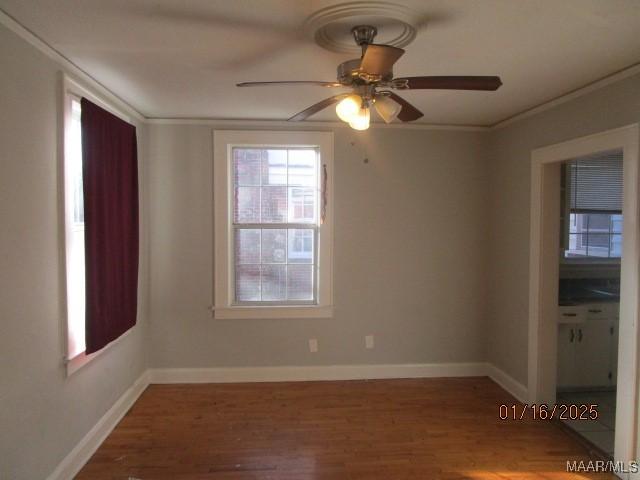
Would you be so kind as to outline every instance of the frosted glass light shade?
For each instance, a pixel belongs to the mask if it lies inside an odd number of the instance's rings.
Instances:
[[[374,105],[378,113],[386,123],[391,123],[401,111],[402,107],[399,103],[386,96],[377,96]]]
[[[357,116],[362,105],[362,100],[360,96],[354,94],[350,95],[339,102],[336,107],[336,113],[341,120],[346,122],[350,122]]]
[[[370,109],[365,107],[360,109],[358,113],[349,124],[353,129],[358,130],[366,130],[369,128],[370,120]]]

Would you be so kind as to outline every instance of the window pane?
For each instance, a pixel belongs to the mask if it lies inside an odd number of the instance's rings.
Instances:
[[[286,230],[282,229],[262,229],[262,263],[285,263],[286,259]]]
[[[287,265],[288,285],[288,300],[313,300],[313,265]]]
[[[609,248],[610,238],[608,233],[589,233],[587,239],[588,245],[587,250],[588,256],[593,257],[605,257],[605,258],[609,256]]]
[[[82,153],[81,110],[81,103],[73,99],[71,111],[71,120],[68,126],[69,136],[68,136],[70,145],[68,147],[66,162],[67,162],[66,168],[72,179],[73,189],[73,220],[74,226],[79,226],[84,224],[84,210],[82,164]]]
[[[286,185],[287,181],[287,150],[281,149],[277,150],[263,150],[262,177],[262,185]]]
[[[236,301],[260,301],[260,265],[238,265],[236,268]]]
[[[611,239],[610,256],[617,258],[621,257],[622,253],[622,235],[618,234],[612,234]]]
[[[234,223],[259,223],[260,217],[260,187],[238,187],[235,189],[234,210]]]
[[[233,151],[234,175],[234,181],[236,186],[256,186],[260,185],[261,162],[261,150],[253,149],[235,148]]]
[[[258,264],[260,261],[260,236],[261,231],[257,229],[236,229],[235,255],[237,264]]]
[[[586,242],[583,246],[583,240],[585,239],[582,234],[575,234],[571,233],[569,236],[569,243],[568,248],[565,252],[565,257],[570,258],[568,257],[585,256],[586,254]]]
[[[262,301],[282,301],[286,300],[286,265],[262,265]]]
[[[296,223],[314,223],[315,219],[316,201],[316,196],[317,190],[312,188],[300,187],[289,187],[289,221]]]
[[[609,233],[610,225],[611,222],[609,214],[589,214],[589,225],[588,223],[589,232]]]
[[[622,233],[623,216],[621,215],[613,215],[611,216],[612,228],[612,232],[617,233]]]
[[[588,226],[588,214],[579,214],[571,213],[570,216],[570,233],[586,233]]]
[[[569,233],[577,233],[577,223],[576,214],[571,213],[569,217]]]
[[[287,218],[287,187],[262,187],[262,216],[261,221],[264,223],[285,223]]]
[[[84,237],[84,227],[73,226],[71,236],[68,240],[68,257],[67,287],[69,290],[68,303],[67,305],[69,338],[68,353],[68,357],[72,358],[85,351],[85,260]]]
[[[288,184],[295,186],[302,186],[317,187],[317,173],[318,169],[317,162],[317,154],[315,150],[309,149],[291,149],[289,153]]]
[[[314,229],[289,229],[288,234],[288,263],[313,263],[313,256],[314,250],[313,246],[314,236]]]

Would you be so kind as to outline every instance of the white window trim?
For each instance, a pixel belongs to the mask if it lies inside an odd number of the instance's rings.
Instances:
[[[216,319],[298,318],[329,318],[333,316],[332,266],[333,232],[333,133],[329,132],[252,131],[214,130],[213,140],[214,184],[214,304],[212,308]],[[318,282],[317,303],[310,305],[273,305],[239,306],[233,304],[232,274],[233,274],[231,250],[232,246],[231,203],[231,182],[230,167],[231,149],[235,146],[254,146],[263,147],[302,146],[319,148],[322,165],[327,169],[327,180],[326,184],[327,198],[326,214],[324,222],[319,226],[320,240],[318,247]]]
[[[65,352],[64,361],[68,377],[109,349],[128,334],[130,330],[100,350],[88,355],[82,352],[70,358],[69,352],[70,338],[70,327],[67,307],[72,294],[67,287],[70,256],[68,249],[69,245],[69,240],[72,234],[70,225],[67,221],[71,214],[72,204],[70,200],[73,196],[73,187],[67,180],[65,169],[65,159],[68,145],[67,126],[71,120],[71,104],[70,97],[80,98],[84,97],[127,122],[132,123],[129,116],[94,94],[78,82],[63,73],[62,78],[63,93],[62,98],[63,105],[62,112],[62,128],[61,169],[64,195],[62,197],[63,210],[64,214],[62,219],[65,236],[65,242],[63,251],[64,257],[65,281],[64,285],[65,297],[64,309],[65,327]]]

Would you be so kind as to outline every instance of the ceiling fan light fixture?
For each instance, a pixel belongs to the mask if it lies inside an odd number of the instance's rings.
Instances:
[[[358,94],[353,94],[348,96],[339,102],[336,107],[336,113],[339,118],[343,121],[349,123],[353,121],[359,114],[359,112],[362,108],[362,99]]]
[[[302,121],[330,106],[336,105],[336,115],[356,130],[365,130],[369,128],[371,104],[374,104],[377,111],[386,123],[391,123],[395,117],[402,122],[416,121],[425,115],[400,96],[386,89],[415,90],[432,90],[436,89],[455,90],[495,91],[503,84],[499,76],[419,76],[394,78],[393,67],[405,52],[397,42],[373,43],[378,28],[366,23],[355,24],[351,31],[356,43],[362,54],[360,59],[347,60],[338,65],[336,82],[303,80],[285,81],[245,82],[237,84],[238,87],[273,85],[313,85],[325,87],[341,87],[352,88],[352,94],[337,94],[316,103],[289,118],[288,121]],[[360,11],[362,4],[382,2],[369,2],[358,1],[343,3],[335,6],[340,10],[349,3],[354,3],[352,7]],[[333,18],[333,13],[326,17],[323,12],[322,18]]]
[[[376,97],[374,104],[377,112],[382,118],[386,123],[391,123],[397,116],[400,112],[402,108],[400,104],[388,97],[383,95],[380,95]]]
[[[368,130],[370,123],[370,109],[367,107],[362,107],[359,111],[355,117],[349,122],[350,127],[356,130]]]

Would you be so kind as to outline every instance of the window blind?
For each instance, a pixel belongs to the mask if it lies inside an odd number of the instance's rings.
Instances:
[[[567,166],[567,184],[571,213],[622,213],[623,161],[622,150],[615,150],[582,157],[570,161]]]

